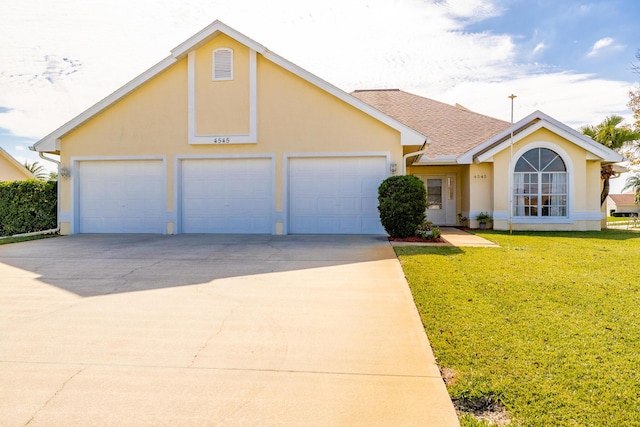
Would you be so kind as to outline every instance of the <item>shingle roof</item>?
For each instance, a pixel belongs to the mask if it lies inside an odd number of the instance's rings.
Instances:
[[[436,156],[459,156],[506,129],[511,125],[507,122],[473,112],[459,105],[454,106],[405,92],[398,89],[387,89],[383,90],[356,90],[350,94],[355,97],[428,137],[431,141],[428,153],[429,158]]]
[[[635,204],[635,194],[633,193],[626,193],[624,194],[609,194],[609,197],[613,200],[616,205],[631,205]]]

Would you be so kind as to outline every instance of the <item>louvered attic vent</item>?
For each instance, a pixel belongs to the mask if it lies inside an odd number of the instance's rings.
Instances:
[[[213,80],[233,80],[233,50],[228,48],[222,48],[220,49],[216,49],[213,53]]]

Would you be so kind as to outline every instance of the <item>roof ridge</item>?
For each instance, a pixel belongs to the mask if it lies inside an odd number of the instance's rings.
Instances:
[[[462,106],[458,106],[459,104],[454,105],[441,101],[412,93],[399,90],[401,92],[412,96],[417,97],[431,101],[445,106],[448,108],[455,109],[462,112],[484,117],[501,122],[509,124],[509,122],[500,119],[481,113],[479,113],[468,108]]]

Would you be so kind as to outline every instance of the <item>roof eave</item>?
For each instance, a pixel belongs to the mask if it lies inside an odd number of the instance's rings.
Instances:
[[[512,143],[516,143],[531,134],[542,128],[549,130],[579,146],[596,157],[594,160],[598,159],[603,162],[612,163],[623,161],[623,156],[583,135],[540,111],[536,111],[513,125],[513,142],[510,137],[511,131],[511,127],[493,137],[469,151],[460,156],[459,162],[464,164],[479,163],[491,161],[494,155],[503,150]]]
[[[60,138],[105,109],[188,54],[188,52],[204,44],[214,37],[221,33],[225,34],[261,54],[266,58],[344,101],[394,129],[400,133],[401,145],[423,145],[428,137],[394,119],[298,66],[270,51],[264,46],[221,22],[217,20],[173,49],[170,56],[161,61],[76,117],[40,140],[32,146],[33,151],[46,152],[60,151]]]

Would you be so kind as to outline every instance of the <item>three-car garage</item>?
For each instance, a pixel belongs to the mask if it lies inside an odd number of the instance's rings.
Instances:
[[[178,158],[175,162],[174,199],[167,201],[167,163],[164,158],[100,159],[87,159],[76,161],[74,180],[76,233],[167,233],[166,222],[172,219],[176,223],[174,233],[231,233],[272,234],[277,232],[275,224],[279,219],[283,224],[283,233],[295,234],[382,234],[377,208],[377,187],[387,175],[387,155],[353,156],[348,155],[314,156],[284,156],[281,179],[284,185],[278,186],[275,156],[206,158],[192,157]],[[276,211],[277,188],[282,190],[283,211]]]

